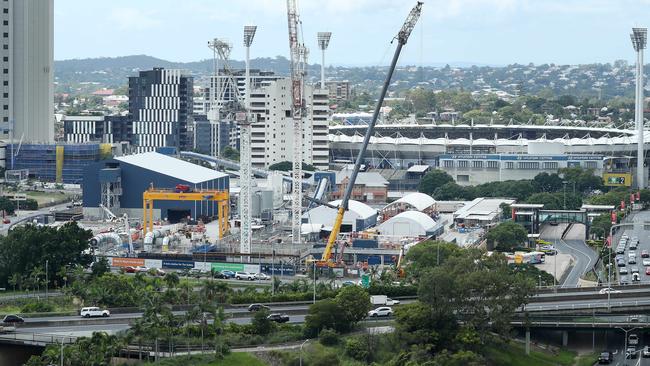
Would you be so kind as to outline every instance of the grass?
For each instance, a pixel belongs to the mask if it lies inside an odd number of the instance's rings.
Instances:
[[[165,359],[155,363],[145,363],[144,366],[175,366],[179,365],[188,366],[238,366],[242,365],[253,366],[265,366],[265,364],[253,355],[248,353],[231,353],[222,358],[224,359],[215,360],[214,356],[202,355],[186,356],[176,357],[169,359]]]
[[[548,366],[563,365],[570,366],[574,365],[576,355],[573,351],[561,350],[557,353],[540,350],[531,350],[530,355],[526,355],[524,346],[516,343],[502,343],[502,344],[487,346],[483,352],[490,365],[507,366],[518,366],[522,365],[531,366]]]
[[[576,358],[576,361],[575,366],[593,366],[598,360],[600,353],[596,352],[596,353],[587,354],[585,355],[581,355]]]
[[[38,202],[39,206],[46,203],[58,203],[63,202],[69,199],[70,195],[63,193],[64,192],[59,193],[49,192],[31,191],[27,191],[23,193],[25,193],[28,198],[34,199]]]

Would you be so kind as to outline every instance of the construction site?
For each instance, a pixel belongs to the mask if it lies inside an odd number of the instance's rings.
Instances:
[[[63,169],[74,169],[82,190],[82,204],[47,214],[59,220],[74,220],[94,233],[90,245],[96,255],[106,257],[113,267],[139,266],[171,269],[232,270],[290,276],[314,267],[333,271],[340,276],[359,276],[374,266],[397,269],[405,250],[421,241],[441,235],[449,218],[441,213],[435,201],[428,195],[413,193],[387,205],[360,198],[355,183],[362,167],[362,161],[401,52],[420,15],[421,2],[414,7],[394,39],[396,48],[361,149],[355,162],[349,169],[342,184],[335,171],[303,169],[303,162],[315,163],[314,157],[305,157],[303,135],[313,121],[306,116],[318,116],[325,124],[329,119],[325,100],[325,114],[318,112],[319,94],[325,84],[325,53],[331,37],[331,32],[318,32],[317,39],[322,58],[320,80],[309,86],[306,71],[309,53],[301,31],[302,26],[295,0],[286,2],[290,61],[290,89],[287,115],[292,123],[287,127],[292,168],[287,172],[273,171],[253,166],[252,137],[268,116],[254,112],[251,95],[264,92],[261,85],[250,81],[250,51],[257,29],[254,25],[243,26],[243,44],[246,54],[246,66],[241,86],[241,71],[230,68],[229,58],[233,45],[226,40],[215,38],[207,43],[215,62],[207,113],[210,127],[210,155],[187,151],[152,151],[120,156],[105,154],[79,168],[63,164],[69,149],[53,146],[54,162],[33,160],[34,166],[47,165],[53,178],[60,176]],[[239,162],[221,156],[230,136],[224,136],[224,126],[236,126],[240,155]],[[15,147],[27,155],[30,151],[30,145]],[[312,90],[313,99],[306,101],[306,87]],[[176,74],[163,72],[163,77],[174,78]],[[95,155],[101,149],[93,145]]]

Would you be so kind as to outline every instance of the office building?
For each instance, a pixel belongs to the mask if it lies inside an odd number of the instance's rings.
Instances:
[[[25,141],[51,143],[54,139],[53,90],[53,0],[3,0],[1,4],[2,12],[0,16],[2,20],[2,72],[0,76],[2,83],[2,109],[0,109],[1,127],[0,137],[11,138],[12,123],[14,138]]]
[[[64,136],[64,141],[68,143],[80,143],[95,142],[112,143],[129,141],[131,140],[129,116],[113,115],[111,116],[63,116]]]
[[[329,98],[331,102],[338,101],[342,101],[349,100],[352,96],[351,88],[349,81],[345,80],[346,81],[325,81],[325,87],[328,91]]]
[[[175,147],[178,151],[191,149],[191,136],[188,136],[188,124],[191,123],[193,104],[192,96],[193,90],[193,78],[185,75],[179,70],[156,68],[152,70],[140,71],[139,76],[129,77],[129,112],[132,122],[132,145],[135,152],[145,152],[154,151],[159,147]]]
[[[251,125],[252,166],[258,168],[267,168],[271,165],[285,161],[292,162],[293,140],[293,121],[291,113],[291,80],[287,78],[281,78],[266,87],[251,90],[251,113],[258,115],[258,122]],[[303,162],[313,165],[318,169],[329,169],[329,159],[328,123],[329,117],[328,90],[317,89],[310,85],[305,85],[305,102],[308,107],[303,122]]]

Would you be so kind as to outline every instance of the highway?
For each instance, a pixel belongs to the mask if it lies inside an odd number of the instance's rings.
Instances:
[[[550,242],[562,253],[570,254],[574,260],[573,265],[569,267],[569,272],[563,276],[559,286],[564,287],[573,287],[578,285],[580,278],[589,270],[593,267],[596,262],[598,256],[596,252],[587,245],[584,240],[584,225],[573,225],[563,240],[562,235],[569,224],[560,224],[555,226],[549,225],[545,225],[540,232],[540,238]]]
[[[646,268],[650,268],[650,266],[644,266],[641,254],[643,250],[650,252],[650,238],[647,231],[644,229],[642,223],[633,227],[629,227],[624,230],[619,231],[614,237],[612,241],[612,250],[615,251],[622,235],[627,234],[629,238],[636,237],[639,239],[638,249],[634,250],[630,250],[629,241],[626,246],[625,253],[622,255],[626,263],[627,263],[625,267],[616,267],[616,273],[612,273],[612,277],[611,281],[615,283],[620,283],[621,276],[626,276],[628,283],[631,283],[632,277],[632,268],[637,268],[639,271],[639,278],[641,282],[650,282],[650,275],[646,275]],[[650,211],[640,211],[632,216],[632,222],[637,222],[641,223],[646,221],[650,221]],[[636,253],[636,264],[628,264],[630,253]],[[621,268],[626,268],[627,274],[620,274]]]

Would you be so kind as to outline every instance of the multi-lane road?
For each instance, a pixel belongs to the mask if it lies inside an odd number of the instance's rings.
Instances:
[[[598,257],[597,253],[584,242],[584,225],[573,225],[563,238],[563,235],[569,224],[560,224],[555,226],[549,225],[545,225],[540,233],[540,238],[553,243],[560,253],[570,254],[574,260],[573,265],[569,267],[569,271],[566,275],[562,276],[561,287],[575,287],[579,282],[580,278],[594,266]]]

